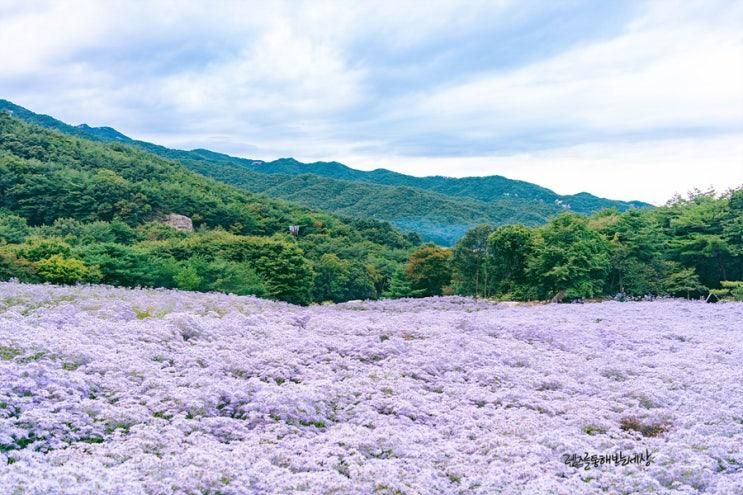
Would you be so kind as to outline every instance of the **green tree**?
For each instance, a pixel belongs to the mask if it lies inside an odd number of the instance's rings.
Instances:
[[[480,225],[466,232],[464,236],[457,242],[452,251],[451,265],[452,269],[452,279],[455,292],[462,295],[487,296],[495,292],[494,279],[491,273],[491,261],[489,237],[495,229],[488,225]]]
[[[669,244],[671,259],[687,267],[693,267],[703,285],[713,288],[719,287],[721,280],[732,279],[739,276],[743,260],[736,255],[735,234],[730,227],[735,225],[736,209],[738,198],[736,192],[717,199],[715,192],[711,191],[696,191],[690,194],[688,199],[677,198],[658,213],[664,222],[665,232],[669,237]]]
[[[131,287],[142,286],[157,286],[159,268],[154,260],[148,257],[146,253],[134,247],[108,242],[109,243],[92,244],[76,250],[77,255],[87,264],[98,266],[101,272],[101,281],[106,284]]]
[[[451,283],[451,269],[450,264],[451,254],[450,250],[430,245],[420,247],[411,254],[405,266],[405,276],[413,291],[418,291],[423,296],[430,296],[441,295],[446,287]]]
[[[316,301],[332,301],[337,302],[343,300],[345,293],[345,285],[348,281],[350,263],[340,259],[336,254],[328,253],[323,255],[315,266],[316,278],[315,276],[314,297]]]
[[[418,297],[422,295],[423,291],[414,291],[410,285],[406,278],[404,269],[400,268],[393,274],[388,288],[382,295],[386,298],[395,298]]]
[[[332,253],[323,255],[315,266],[315,279],[314,298],[318,301],[330,301],[337,302],[356,299],[368,299],[374,297],[375,293],[374,281],[371,276],[370,269],[360,264],[345,260],[341,260],[338,256]]]
[[[58,238],[43,238],[35,237],[27,239],[25,243],[21,245],[18,251],[19,256],[32,262],[36,262],[45,259],[52,257],[50,256],[58,255],[63,258],[70,257],[72,251],[70,245]]]
[[[36,274],[44,281],[60,284],[74,284],[80,282],[98,282],[100,275],[95,267],[88,267],[80,260],[73,258],[66,258],[60,255],[56,254],[48,258],[39,261],[35,263]]]
[[[730,192],[728,202],[728,211],[727,218],[723,221],[722,230],[722,235],[730,247],[731,252],[736,258],[736,264],[737,270],[734,268],[729,270],[731,278],[739,279],[743,279],[743,186],[740,189]]]
[[[665,293],[674,296],[679,296],[688,298],[700,296],[708,290],[700,281],[699,277],[693,268],[683,268],[680,264],[673,263],[669,270],[669,273],[663,278],[663,289]]]
[[[208,279],[208,289],[210,290],[239,295],[249,295],[264,296],[268,293],[265,285],[258,274],[246,263],[232,262],[218,259],[208,263],[206,276]]]
[[[491,278],[498,294],[508,294],[517,298],[522,298],[529,293],[526,271],[528,263],[534,253],[534,239],[531,230],[521,225],[508,225],[497,228],[488,238]]]
[[[538,281],[541,296],[559,299],[566,297],[570,299],[589,297],[595,297],[602,294],[610,264],[608,242],[596,231],[589,229],[586,218],[573,214],[562,214],[538,230],[540,235],[537,239],[536,255],[529,263],[529,276]]]
[[[272,240],[258,243],[256,251],[257,256],[251,262],[251,266],[262,276],[268,296],[298,304],[308,304],[312,299],[311,294],[313,286],[314,274],[311,264],[304,256],[302,251],[298,246],[280,241]]]
[[[376,297],[376,293],[372,276],[371,268],[360,263],[356,263],[352,262],[349,267],[348,277],[345,289],[345,295],[344,300],[364,300]]]
[[[147,240],[153,241],[175,239],[184,239],[188,234],[182,231],[179,231],[171,226],[161,222],[148,222],[137,227],[137,231],[138,235]]]
[[[658,224],[654,217],[636,209],[622,214],[611,211],[606,212],[588,222],[607,238],[611,249],[610,260],[610,268],[605,289],[608,294],[622,293],[632,296],[640,296],[650,294],[660,294],[662,290],[661,280],[664,275],[663,255],[667,241],[662,236]]]
[[[0,280],[7,280],[15,278],[23,282],[32,282],[36,281],[34,277],[34,271],[31,263],[22,259],[17,258],[15,251],[8,249],[4,246],[0,245]]]
[[[199,275],[195,267],[184,261],[173,277],[175,284],[178,289],[194,291],[202,289],[204,280]]]
[[[23,242],[30,233],[30,230],[25,219],[19,216],[0,211],[0,244],[5,243],[19,244]]]

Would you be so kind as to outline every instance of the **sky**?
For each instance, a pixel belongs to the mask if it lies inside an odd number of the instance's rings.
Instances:
[[[563,194],[585,191],[604,197],[664,204],[674,194],[713,187],[720,191],[743,185],[743,1],[520,0],[458,1],[230,1],[150,0],[146,1],[0,0],[0,97],[70,123],[113,127],[131,137],[183,149],[203,148],[262,161],[291,156],[303,161],[339,161],[358,169],[386,168],[413,175],[479,176],[496,174],[537,183]]]

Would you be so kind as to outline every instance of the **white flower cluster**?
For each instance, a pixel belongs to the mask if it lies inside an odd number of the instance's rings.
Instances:
[[[452,494],[743,493],[743,303],[707,304],[675,300],[574,305],[517,306],[454,298],[368,302],[304,308],[247,297],[158,290],[131,290],[106,287],[59,287],[0,283],[0,495],[109,494],[356,494],[403,495]],[[587,470],[565,464],[565,455],[620,452],[651,452],[653,463],[607,464]]]

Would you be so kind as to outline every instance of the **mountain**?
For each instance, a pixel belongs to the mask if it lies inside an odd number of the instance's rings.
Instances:
[[[75,127],[84,133],[85,137],[93,136],[105,141],[113,141],[132,142],[130,138],[110,127],[92,127],[85,124],[81,124]]]
[[[449,196],[469,198],[487,202],[505,198],[516,198],[553,203],[563,208],[567,208],[580,213],[589,213],[602,208],[614,208],[625,210],[634,207],[647,207],[651,205],[637,201],[623,201],[600,198],[585,192],[573,195],[559,195],[548,189],[524,181],[514,180],[499,176],[454,178],[438,176],[415,177],[383,169],[378,169],[371,171],[361,171],[353,169],[337,162],[328,162],[302,163],[291,158],[287,158],[265,163],[258,163],[254,161],[252,167],[264,173],[277,173],[293,175],[304,174],[313,174],[337,179],[372,183],[391,186],[403,186],[427,190]]]
[[[65,127],[40,115],[33,120],[51,125],[44,127],[18,119],[19,112],[0,112],[0,279],[11,278],[59,283],[100,282],[115,285],[169,287],[193,290],[251,293],[303,304],[315,301],[377,298],[388,288],[395,273],[401,271],[410,251],[420,240],[404,235],[388,223],[370,219],[347,219],[241,189],[191,171],[181,163],[120,142],[112,129],[96,130],[97,138],[84,127]],[[195,232],[176,231],[162,222],[172,214],[185,215],[192,220]],[[289,235],[288,226],[300,226],[298,237]]]
[[[67,134],[105,142],[115,141],[133,145],[163,157],[176,160],[191,170],[251,192],[292,201],[314,209],[322,210],[353,218],[369,218],[387,221],[403,230],[417,232],[423,239],[443,245],[451,245],[473,226],[484,223],[497,225],[511,223],[534,225],[544,223],[549,217],[566,210],[586,214],[605,208],[614,208],[621,211],[652,206],[638,201],[620,201],[601,198],[587,193],[560,195],[544,187],[499,176],[452,178],[438,176],[415,177],[383,169],[359,171],[337,162],[302,163],[292,158],[285,158],[269,162],[235,157],[203,149],[177,150],[130,138],[109,127],[72,126],[46,115],[40,115],[5,100],[0,100],[0,108],[28,122],[54,129]]]

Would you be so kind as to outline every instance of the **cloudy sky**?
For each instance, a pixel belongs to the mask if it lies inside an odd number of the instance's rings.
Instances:
[[[743,2],[734,0],[580,1],[491,0],[487,1],[229,1],[54,1],[0,0],[0,96],[37,112],[49,114],[73,124],[109,125],[132,137],[186,149],[201,147],[260,160],[292,156],[304,161],[337,160],[359,169],[387,168],[415,175],[499,175],[531,181],[563,193],[587,191],[606,197],[664,203],[673,193],[714,186],[720,190],[743,184]]]

